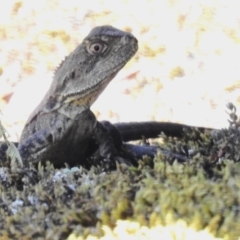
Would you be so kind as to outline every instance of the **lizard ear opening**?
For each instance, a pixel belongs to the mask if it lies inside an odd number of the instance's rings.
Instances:
[[[51,96],[47,99],[49,100],[46,102],[46,107],[45,105],[46,110],[53,110],[57,103],[57,101],[55,97]]]

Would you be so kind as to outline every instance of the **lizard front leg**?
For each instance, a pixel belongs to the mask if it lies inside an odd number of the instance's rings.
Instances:
[[[118,131],[114,133],[113,134],[114,129],[110,129],[112,125],[109,125],[107,121],[102,121],[104,122],[97,122],[96,128],[94,129],[93,136],[98,145],[98,149],[97,154],[93,155],[98,159],[100,157],[104,158],[106,161],[110,161],[114,166],[115,162],[124,163],[128,165],[137,165],[137,161],[131,153],[124,150],[121,138],[121,136]]]
[[[148,145],[136,145],[123,142],[123,138],[125,141],[134,140],[139,140],[143,136],[149,138],[155,138],[159,135],[161,131],[166,132],[167,135],[173,135],[180,136],[180,134],[183,134],[183,128],[188,126],[181,124],[170,123],[156,122],[141,122],[125,123],[121,123],[113,124],[108,121],[101,121],[101,122],[112,138],[115,146],[118,149],[124,149],[128,152],[131,152],[133,156],[137,159],[142,159],[144,155],[149,157],[154,158],[159,150],[164,155],[172,157],[176,159],[180,162],[186,162],[188,157],[177,154],[172,153],[172,152],[165,149],[161,149],[160,146]],[[204,130],[201,127],[200,130]]]
[[[26,164],[29,162],[36,163],[43,160],[51,160],[51,157],[55,155],[54,151],[57,150],[53,147],[58,145],[62,140],[66,134],[70,130],[73,121],[64,116],[59,114],[56,117],[56,113],[49,113],[45,115],[39,115],[34,121],[29,123],[24,130],[21,137],[18,148],[21,156]]]

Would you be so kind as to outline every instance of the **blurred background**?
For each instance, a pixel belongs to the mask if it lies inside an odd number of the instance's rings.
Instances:
[[[215,127],[223,127],[228,125],[225,105],[230,101],[239,107],[240,101],[240,0],[197,0],[193,1],[181,0],[90,0],[86,1],[80,0],[11,0],[1,1],[0,11],[0,108],[1,112],[0,119],[11,135],[11,139],[18,140],[23,126],[29,115],[43,97],[49,86],[55,69],[64,58],[77,46],[93,27],[107,24],[132,33],[139,39],[139,51],[135,56],[117,76],[102,94],[92,108],[99,120],[122,121],[145,121],[149,120],[179,122],[198,126]]]

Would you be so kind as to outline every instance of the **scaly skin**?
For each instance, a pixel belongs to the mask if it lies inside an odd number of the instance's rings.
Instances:
[[[101,156],[107,159],[113,159],[117,154],[111,137],[103,126],[96,119],[90,108],[93,103],[118,72],[132,57],[136,53],[138,46],[136,38],[131,34],[117,29],[110,26],[95,27],[78,47],[63,61],[56,71],[51,86],[42,101],[30,116],[23,130],[18,147],[21,156],[25,164],[30,162],[35,163],[48,160],[52,162],[55,166],[61,165],[65,162],[71,165],[80,164],[84,161],[90,140],[95,139],[99,147],[99,151]]]
[[[130,152],[133,152],[133,156],[140,158],[144,155],[154,156],[157,151],[157,147],[151,146],[137,146],[129,144],[124,144],[123,141],[127,141],[141,139],[143,135],[147,138],[157,137],[162,131],[167,135],[181,137],[184,127],[191,127],[182,124],[155,122],[123,123],[111,124],[108,122],[98,122],[90,109],[91,106],[108,84],[118,72],[131,58],[136,52],[138,47],[136,38],[129,33],[117,29],[110,26],[95,27],[78,47],[62,62],[56,71],[51,86],[42,101],[32,113],[27,122],[22,133],[18,147],[20,153],[25,164],[43,162],[47,160],[51,161],[57,167],[67,163],[72,166],[78,164],[85,165],[85,160],[95,152],[98,147],[98,157],[105,159],[128,163],[127,160],[122,158],[120,154],[122,147]],[[165,150],[161,150],[164,154],[173,156],[181,161],[185,161],[186,157],[173,154]],[[127,155],[133,165],[135,163],[131,155]],[[3,145],[0,151],[4,153],[7,146]]]

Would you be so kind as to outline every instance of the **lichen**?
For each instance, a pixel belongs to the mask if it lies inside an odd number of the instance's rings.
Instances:
[[[189,239],[190,234],[193,238],[206,239],[238,239],[240,235],[240,219],[239,215],[240,199],[240,176],[238,119],[232,115],[237,110],[229,105],[231,112],[230,128],[213,133],[208,131],[202,132],[196,129],[186,130],[183,139],[168,138],[161,135],[161,146],[179,154],[185,154],[189,160],[181,164],[171,157],[160,153],[154,158],[154,165],[147,156],[139,161],[138,167],[117,164],[117,169],[113,171],[103,172],[96,166],[88,170],[80,167],[56,169],[48,162],[44,168],[40,163],[37,167],[23,168],[18,167],[13,169],[3,162],[0,171],[1,192],[0,203],[0,239],[68,239],[115,239],[122,239],[122,236],[134,236],[132,240],[144,235],[152,240],[157,233],[165,239]]]

